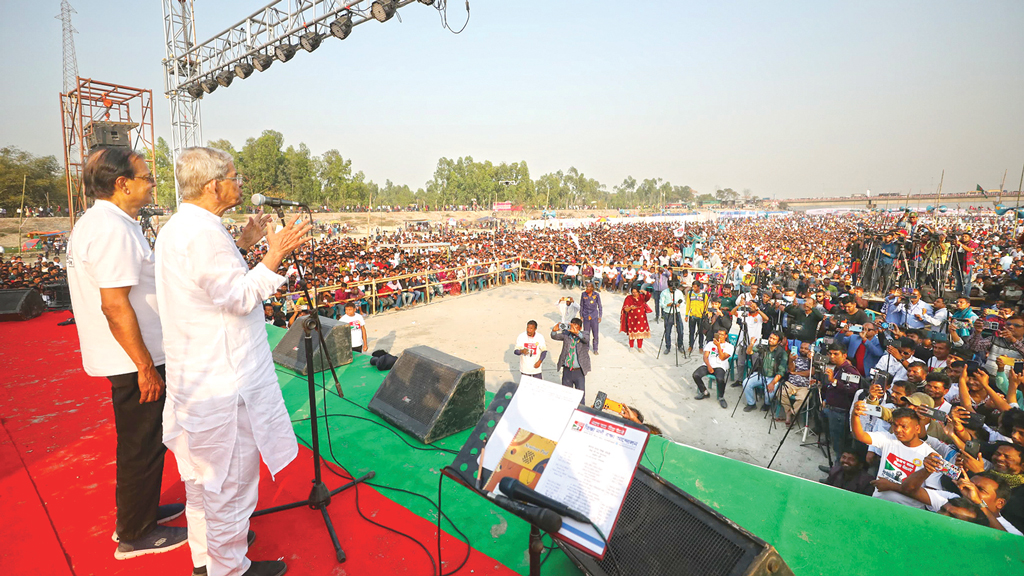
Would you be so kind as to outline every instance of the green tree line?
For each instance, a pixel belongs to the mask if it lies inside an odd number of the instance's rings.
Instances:
[[[469,156],[454,159],[440,158],[431,179],[417,190],[386,180],[382,185],[370,180],[335,148],[315,156],[305,144],[287,145],[281,132],[266,130],[258,137],[249,138],[239,149],[226,139],[211,141],[207,145],[231,153],[238,171],[245,177],[244,191],[247,203],[249,194],[258,193],[300,201],[312,206],[326,206],[335,211],[363,206],[406,206],[417,204],[435,209],[446,206],[478,206],[488,209],[492,202],[510,201],[515,205],[558,208],[576,207],[607,208],[652,207],[670,203],[726,203],[739,201],[742,195],[729,188],[701,194],[689,186],[673,184],[661,178],[636,179],[629,175],[619,184],[610,187],[573,167],[543,174],[533,179],[526,161],[495,164],[489,161],[478,162]],[[47,194],[51,204],[66,206],[66,191],[62,168],[54,156],[39,157],[13,147],[0,148],[0,205],[11,211],[20,205],[22,179],[27,176],[26,205],[46,206]],[[170,146],[160,137],[155,146],[156,157],[157,203],[166,206],[174,205],[173,167]],[[750,190],[743,190],[742,199],[751,199]]]

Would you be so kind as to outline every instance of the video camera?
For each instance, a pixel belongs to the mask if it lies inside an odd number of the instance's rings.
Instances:
[[[157,207],[143,206],[138,212],[138,216],[142,218],[149,218],[155,216],[162,216],[166,214],[166,212],[163,208]]]

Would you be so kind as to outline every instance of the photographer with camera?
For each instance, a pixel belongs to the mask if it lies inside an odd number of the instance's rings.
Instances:
[[[893,273],[894,263],[898,248],[893,235],[891,232],[887,232],[883,235],[883,239],[877,256],[879,268],[873,279],[871,291],[877,291],[881,288],[883,283],[888,283]]]
[[[971,307],[970,300],[966,297],[961,296],[956,300],[955,309],[949,313],[949,323],[951,330],[956,332],[959,337],[964,338],[970,335],[973,323],[978,317]]]
[[[734,367],[736,374],[736,381],[731,385],[738,386],[746,377],[746,368],[749,355],[747,351],[752,345],[762,337],[762,325],[771,319],[761,310],[757,301],[745,297],[745,303],[736,306],[731,309],[730,314],[740,326],[737,343],[737,352]]]
[[[787,427],[791,425],[798,412],[803,406],[810,390],[811,350],[811,345],[806,342],[801,342],[796,350],[791,355],[788,362],[788,379],[783,385],[782,395],[780,399],[786,418],[785,422]]]
[[[572,319],[577,317],[580,309],[579,305],[576,304],[573,297],[563,297],[558,300],[557,308],[560,315],[562,324],[568,324]]]
[[[972,240],[970,233],[963,233],[956,241],[957,257],[954,263],[953,269],[956,286],[956,291],[963,296],[970,297],[971,285],[971,269],[974,263],[974,254],[980,245]]]
[[[776,303],[777,309],[784,309],[789,318],[792,339],[803,342],[814,342],[816,338],[817,328],[824,317],[824,313],[818,308],[816,299],[808,298],[801,304],[794,303],[784,307],[783,303]]]
[[[859,333],[851,330],[837,334],[835,341],[845,345],[849,359],[863,376],[868,376],[885,352],[881,342],[877,326],[871,322],[864,322]]]
[[[700,323],[702,335],[702,341],[710,341],[714,339],[714,336],[718,331],[723,330],[727,333],[732,329],[732,321],[731,316],[727,315],[722,311],[720,298],[716,296],[711,296],[708,301],[708,305]]]
[[[914,356],[915,346],[912,340],[908,338],[902,338],[889,343],[886,349],[886,354],[881,357],[875,365],[876,369],[881,370],[887,373],[891,376],[893,381],[902,380],[907,380],[907,370],[913,362],[920,362],[920,359]]]
[[[767,340],[766,345],[759,342],[755,345],[755,339],[751,339],[745,349],[746,355],[754,357],[752,374],[743,380],[743,395],[746,401],[744,412],[749,412],[756,409],[756,392],[760,389],[764,389],[764,396],[762,411],[767,411],[776,392],[777,387],[786,373],[788,366],[788,354],[782,344],[784,338],[778,333],[772,333]]]
[[[833,343],[828,349],[829,363],[831,367],[825,369],[825,388],[824,407],[821,413],[826,417],[834,454],[842,454],[848,447],[850,436],[850,428],[848,417],[855,393],[860,389],[860,375],[854,366],[849,362],[846,348],[840,343]],[[824,473],[829,470],[825,466]]]
[[[591,365],[589,353],[590,347],[590,341],[586,334],[582,332],[583,322],[580,318],[573,318],[567,326],[563,324],[557,324],[553,326],[550,336],[551,340],[562,342],[562,348],[556,365],[558,370],[562,372],[561,383],[564,386],[584,391],[584,397],[581,402],[585,405],[585,375],[591,371]]]
[[[665,354],[671,353],[672,330],[675,326],[677,347],[681,351],[684,345],[683,309],[687,303],[686,295],[679,288],[679,284],[676,279],[672,279],[667,290],[661,293],[659,305],[662,311],[665,329]]]

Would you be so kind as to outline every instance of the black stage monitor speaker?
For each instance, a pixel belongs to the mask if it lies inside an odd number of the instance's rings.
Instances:
[[[405,350],[399,357],[368,406],[369,410],[423,442],[428,444],[476,425],[484,411],[485,388],[483,367],[452,356],[426,346],[416,346]]]
[[[46,306],[39,292],[33,289],[11,289],[7,290],[0,290],[0,321],[27,320],[41,315]]]
[[[607,551],[603,560],[598,560],[568,545],[558,544],[576,565],[592,576],[793,576],[792,572],[774,548],[691,496],[640,465],[629,488]]]
[[[296,371],[304,375],[308,374],[306,363],[303,323],[303,317],[299,317],[271,353],[276,364]],[[330,359],[335,367],[350,364],[353,360],[350,327],[335,320],[320,316],[324,339]],[[324,359],[318,335],[314,330],[312,337],[314,374],[329,369]]]
[[[131,147],[130,131],[138,127],[138,123],[126,122],[94,121],[88,124],[85,128],[85,140],[90,150],[98,146],[125,147]]]

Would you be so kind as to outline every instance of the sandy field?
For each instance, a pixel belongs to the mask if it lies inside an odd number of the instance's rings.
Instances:
[[[586,378],[586,403],[591,406],[598,391],[606,392],[609,397],[640,409],[646,420],[661,427],[672,440],[762,467],[768,464],[783,435],[784,427],[768,431],[769,421],[760,410],[744,414],[742,402],[734,417],[730,416],[742,388],[726,388],[727,410],[720,407],[714,397],[695,401],[696,388],[690,375],[701,363],[696,349],[688,361],[680,354],[677,368],[675,354],[656,358],[658,347],[647,341],[642,354],[629,350],[627,336],[618,331],[623,295],[601,293],[605,311],[599,336],[599,355],[591,357],[593,370]],[[396,355],[409,346],[426,345],[485,367],[487,389],[493,392],[505,381],[518,378],[519,359],[513,352],[516,339],[531,318],[539,323],[538,331],[547,337],[559,318],[555,305],[562,295],[573,295],[578,302],[580,291],[564,291],[558,286],[525,282],[440,300],[408,309],[369,317],[366,324],[371,350],[384,349]],[[794,426],[771,469],[814,480],[824,476],[816,467],[827,462],[821,452],[813,446],[801,447],[801,428]],[[549,353],[542,368],[545,381],[561,382],[555,366],[562,343],[548,340]],[[652,336],[661,339],[663,327],[652,323]],[[816,437],[808,432],[809,443]]]

